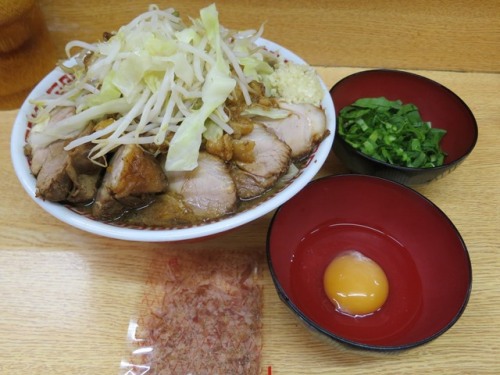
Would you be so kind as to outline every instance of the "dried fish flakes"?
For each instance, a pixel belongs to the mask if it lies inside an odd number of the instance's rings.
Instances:
[[[130,338],[133,343],[132,355],[129,361],[122,363],[123,375],[167,375],[260,374],[261,336],[262,290],[259,274],[259,262],[258,253],[235,251],[186,251],[182,253],[162,253],[153,262],[152,271],[142,305],[144,312],[140,314],[139,319],[131,324]]]

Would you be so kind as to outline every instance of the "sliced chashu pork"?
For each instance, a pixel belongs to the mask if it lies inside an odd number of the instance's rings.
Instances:
[[[237,161],[232,163],[231,170],[231,174],[236,184],[238,195],[241,199],[248,199],[256,197],[262,194],[274,185],[281,176],[287,172],[291,162],[291,149],[286,143],[282,141],[273,133],[267,130],[266,127],[260,124],[255,124],[252,132],[242,137],[241,141],[251,141],[255,143],[254,152],[254,160],[251,162],[245,162]]]
[[[66,142],[61,140],[52,143],[46,147],[38,150],[37,157],[37,163],[41,163],[39,167],[37,165],[36,195],[47,201],[57,202],[66,200],[72,189],[72,183],[66,171],[69,161],[68,155],[64,148]],[[40,157],[43,152],[43,159]]]
[[[76,148],[69,152],[63,149],[67,141],[56,141],[44,149],[45,158],[44,162],[37,175],[36,190],[36,195],[46,200],[55,202],[66,201],[74,203],[80,203],[91,202],[94,198],[97,188],[97,184],[101,177],[101,167],[93,163],[86,158],[87,153]]]
[[[198,159],[198,165],[193,171],[171,172],[166,172],[169,183],[169,190],[179,195],[195,216],[199,219],[210,219],[222,216],[235,210],[237,203],[237,196],[235,184],[230,174],[227,166],[222,159],[205,152],[200,152]]]
[[[156,194],[165,192],[168,187],[167,179],[159,162],[155,159],[153,155],[145,151],[138,145],[131,144],[121,146],[113,156],[107,169],[102,183],[97,192],[96,197],[92,210],[93,216],[104,219],[115,219],[119,217],[128,210],[142,207],[151,203],[155,198]]]
[[[36,195],[46,200],[55,202],[66,201],[74,203],[83,203],[93,201],[97,188],[98,180],[100,180],[102,167],[94,164],[86,158],[87,153],[76,148],[69,152],[63,149],[67,141],[55,141],[44,149],[44,162],[37,175],[36,190]]]
[[[100,160],[100,164],[97,164],[90,160],[89,155],[94,145],[91,143],[86,143],[67,151],[69,160],[67,165],[66,172],[72,183],[72,188],[67,198],[69,202],[77,203],[82,202],[89,202],[94,199],[97,191],[98,184],[102,178],[104,159]],[[94,126],[91,122],[78,136],[77,138],[91,134],[94,130]]]
[[[57,202],[62,201],[68,201],[74,203],[89,202],[93,200],[97,189],[97,185],[103,168],[89,160],[88,156],[92,145],[86,144],[76,147],[69,151],[63,150],[68,141],[60,140],[52,143],[45,147],[34,147],[29,150],[30,156],[32,173],[37,177],[36,187],[38,196],[44,199]],[[73,112],[67,108],[56,113],[52,119],[60,120],[65,115],[69,115]],[[78,137],[86,135],[92,131],[93,126],[89,124]]]
[[[66,200],[72,188],[72,182],[66,172],[66,168],[69,162],[68,153],[63,149],[66,143],[63,139],[52,143],[46,146],[33,146],[29,143],[26,150],[30,160],[30,168],[34,176],[37,177],[36,188],[36,195],[42,199],[56,202]],[[74,114],[76,108],[72,107],[61,107],[52,111],[50,120],[46,127],[49,127],[61,120]]]
[[[54,150],[50,150],[50,146],[32,146],[30,141],[29,146],[30,162],[30,166],[32,173],[36,176],[38,175],[47,158],[51,156],[54,152]],[[50,120],[46,126],[50,127],[62,120],[75,114],[75,107],[58,107],[51,112],[50,116]],[[57,149],[60,146],[56,146]]]
[[[291,112],[287,118],[279,119],[259,118],[255,119],[274,131],[276,135],[290,147],[292,151],[292,158],[296,159],[308,155],[319,142],[327,135],[326,118],[324,111],[322,109],[311,104],[303,103],[297,104],[281,102],[280,107]]]

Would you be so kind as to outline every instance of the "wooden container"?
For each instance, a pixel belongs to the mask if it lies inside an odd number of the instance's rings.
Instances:
[[[36,0],[0,0],[0,109],[12,109],[20,106],[28,93],[40,79],[53,69],[55,62],[55,50],[45,23],[43,15]]]

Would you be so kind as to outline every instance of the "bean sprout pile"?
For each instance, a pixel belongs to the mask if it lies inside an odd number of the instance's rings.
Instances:
[[[203,135],[209,124],[228,134],[234,133],[223,105],[237,90],[242,94],[246,104],[251,106],[251,81],[262,81],[262,76],[273,72],[273,65],[277,57],[256,44],[264,30],[233,31],[225,28],[219,24],[217,11],[214,5],[201,9],[199,18],[190,20],[192,25],[186,26],[174,9],[161,10],[153,4],[148,10],[114,33],[110,34],[101,42],[93,44],[73,40],[66,45],[66,52],[71,59],[60,66],[76,78],[58,94],[48,94],[33,101],[38,108],[37,114],[30,120],[34,123],[30,136],[30,145],[43,147],[58,139],[70,140],[64,149],[69,150],[89,142],[94,144],[89,158],[97,163],[102,162],[104,156],[123,144],[168,144],[168,152],[165,166],[166,170],[193,170],[196,166]],[[50,122],[54,109],[62,107],[75,107],[75,113],[57,122]],[[85,136],[78,136],[90,121],[97,122],[107,118],[106,125]],[[70,55],[77,48],[79,53]]]

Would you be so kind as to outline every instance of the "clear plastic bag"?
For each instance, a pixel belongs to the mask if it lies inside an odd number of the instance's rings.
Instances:
[[[120,375],[197,374],[260,374],[262,298],[261,263],[263,258],[261,252],[216,250],[194,251],[160,253],[152,262],[150,274],[137,319],[130,320],[127,338],[130,349],[130,357],[121,361]]]

